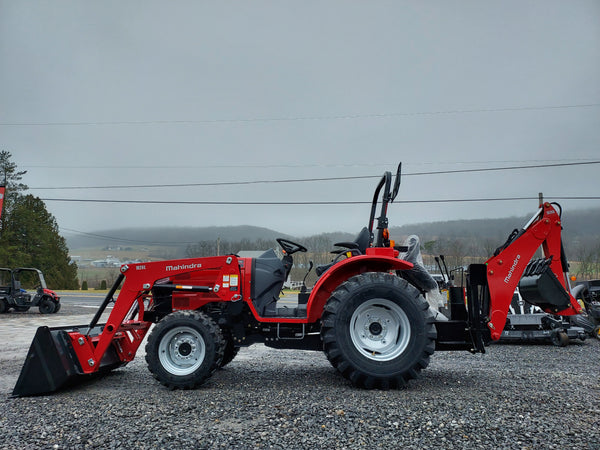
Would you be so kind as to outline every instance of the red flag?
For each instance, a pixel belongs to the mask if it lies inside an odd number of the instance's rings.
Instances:
[[[4,198],[5,190],[5,186],[0,186],[0,220],[1,218],[2,213]]]

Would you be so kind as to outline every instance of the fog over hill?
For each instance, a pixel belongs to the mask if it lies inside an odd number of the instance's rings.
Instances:
[[[71,251],[82,248],[101,247],[119,245],[124,246],[155,245],[181,247],[204,241],[237,241],[274,240],[278,237],[288,238],[305,244],[311,251],[311,245],[317,240],[331,243],[355,238],[352,234],[342,232],[324,233],[312,236],[294,237],[271,229],[252,226],[234,226],[230,227],[164,227],[126,228],[96,231],[85,234],[64,234]],[[531,216],[492,219],[458,220],[404,225],[390,228],[392,238],[400,239],[411,234],[420,235],[422,243],[430,240],[462,238],[485,239],[502,244],[513,229],[523,227]],[[564,240],[572,243],[587,242],[600,240],[600,208],[583,210],[565,210],[562,216]]]
[[[505,239],[515,227],[519,229],[529,222],[530,216],[512,217],[493,219],[456,220],[448,221],[405,225],[400,227],[393,227],[389,230],[395,235],[402,235],[417,234],[423,238],[434,239],[441,236],[449,238],[461,238],[470,237],[474,238]],[[577,210],[565,210],[562,215],[563,235],[564,239],[593,238],[600,238],[600,208],[595,209]]]
[[[115,245],[126,245],[130,246],[137,245],[185,246],[203,241],[214,241],[218,239],[230,241],[240,241],[246,239],[252,241],[259,239],[274,239],[278,237],[290,238],[288,235],[266,228],[245,225],[243,226],[219,227],[155,227],[125,228],[95,231],[84,234],[65,234],[68,247],[72,250],[81,248],[100,247]]]

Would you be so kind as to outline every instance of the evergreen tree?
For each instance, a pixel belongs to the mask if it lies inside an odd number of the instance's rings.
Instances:
[[[21,183],[22,178],[27,172],[17,170],[17,165],[10,160],[12,156],[10,152],[3,150],[0,153],[0,183],[4,183],[6,187],[3,206],[2,217],[3,219],[5,212],[10,212],[14,204],[16,198],[24,191],[28,189],[27,185]]]
[[[4,151],[0,151],[0,170],[4,170],[6,178],[6,192],[0,232],[0,266],[9,268],[22,267],[34,267],[40,269],[44,274],[49,287],[53,289],[77,289],[77,267],[70,263],[65,239],[59,233],[58,224],[53,216],[47,210],[43,201],[36,196],[22,194],[28,187],[20,182],[26,171],[17,171],[15,164],[10,161],[11,153]]]

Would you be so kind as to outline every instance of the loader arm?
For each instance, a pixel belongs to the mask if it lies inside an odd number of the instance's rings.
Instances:
[[[573,315],[581,312],[581,307],[571,293],[568,281],[568,268],[561,241],[561,217],[552,204],[546,202],[541,205],[539,210],[521,230],[514,232],[506,243],[496,251],[495,255],[485,262],[485,273],[489,306],[486,321],[493,340],[499,340],[505,324],[513,294],[524,273],[533,273],[532,285],[536,285],[543,275],[544,280],[551,279],[555,286],[552,292],[545,292],[544,295],[552,295],[556,298],[548,303],[536,303],[547,312],[556,315]],[[544,274],[538,273],[528,265],[541,245],[544,260],[538,260],[538,265],[545,268]]]
[[[226,256],[198,258],[123,265],[119,276],[89,324],[54,328],[42,327],[38,328],[13,392],[13,396],[23,396],[45,394],[86,379],[95,374],[108,372],[133,360],[152,323],[159,319],[157,311],[153,311],[157,301],[156,292],[167,293],[169,313],[172,309],[196,309],[211,301],[236,301],[241,299],[239,288],[240,270],[238,257]],[[115,303],[104,323],[98,323],[111,303]],[[187,294],[193,294],[193,298],[187,298]],[[119,291],[117,299],[112,298]]]

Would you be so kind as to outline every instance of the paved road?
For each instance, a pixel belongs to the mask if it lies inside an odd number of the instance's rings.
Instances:
[[[84,293],[62,292],[57,292],[61,298],[62,306],[69,305],[79,307],[92,308],[97,309],[105,298],[106,294],[102,293]],[[293,305],[297,303],[297,295],[292,294],[288,294],[282,297],[282,303]],[[115,293],[115,299],[117,296]]]
[[[2,348],[0,352],[0,360],[17,360],[24,359],[30,344],[38,327],[43,326],[53,327],[66,326],[76,326],[88,324],[91,320],[106,294],[94,293],[85,294],[59,292],[62,305],[61,310],[55,314],[40,314],[37,308],[32,308],[27,312],[17,312],[13,311],[0,315],[0,342],[2,342]],[[112,305],[110,303],[103,318],[110,312]]]
[[[102,293],[84,293],[62,292],[57,292],[61,299],[63,306],[67,305],[91,308],[97,309],[100,305],[104,299],[106,294]]]

